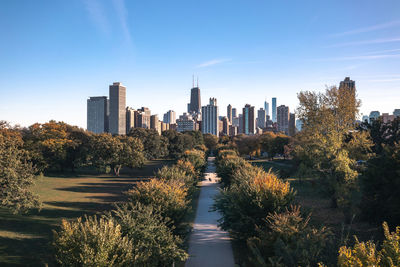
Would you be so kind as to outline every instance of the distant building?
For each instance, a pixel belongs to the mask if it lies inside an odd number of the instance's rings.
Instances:
[[[138,114],[137,116],[137,120],[135,122],[135,127],[141,128],[150,129],[151,125],[150,119],[151,117],[151,113],[150,109],[146,107],[142,107],[142,108],[137,110]]]
[[[227,117],[230,123],[232,123],[232,117],[233,119],[232,112],[232,106],[229,104],[227,107]]]
[[[369,121],[375,120],[379,118],[380,116],[380,112],[378,111],[371,111],[369,117]]]
[[[137,114],[137,111],[135,109],[128,107],[126,109],[126,134],[128,134],[131,129],[135,127],[135,122]]]
[[[229,128],[229,136],[236,136],[238,133],[238,127],[236,126],[230,125]]]
[[[106,96],[101,96],[97,97],[90,97],[87,101],[87,130],[96,133],[101,133],[108,132],[109,107],[109,103]]]
[[[193,87],[191,90],[191,95],[189,107],[189,112],[192,113],[192,112],[199,113],[201,108],[201,103],[200,90],[197,83],[197,87]]]
[[[232,120],[232,125],[238,127],[239,127],[239,117],[233,117]]]
[[[237,109],[236,108],[232,108],[232,118],[237,117]]]
[[[262,129],[266,127],[266,110],[262,108],[260,108],[257,112],[257,127]]]
[[[288,132],[290,136],[294,136],[296,133],[296,118],[294,113],[290,113],[288,129]]]
[[[217,100],[214,98],[210,98],[209,104],[207,106],[203,106],[202,109],[202,130],[203,134],[208,133],[218,136],[219,134],[219,130],[218,115],[219,117],[218,111]]]
[[[160,134],[161,134],[161,127],[160,122],[158,118],[158,115],[151,115],[150,118],[150,129],[154,129],[155,130]]]
[[[266,100],[264,103],[264,109],[266,113],[266,117],[267,116],[271,115],[269,113],[269,104]]]
[[[272,112],[271,110],[272,116],[272,120],[274,123],[277,122],[277,98],[273,97],[275,98],[272,98]]]
[[[225,135],[229,135],[229,129],[230,125],[231,125],[229,120],[228,117],[223,117],[222,120],[222,133]]]
[[[290,119],[289,111],[289,107],[284,105],[280,105],[282,106],[277,107],[277,130],[281,132],[284,132],[287,136],[289,133],[289,117]]]
[[[255,107],[248,104],[247,103],[243,109],[243,133],[247,135],[255,134],[256,127],[255,122]]]
[[[244,133],[244,125],[243,118],[243,114],[239,114],[238,118],[239,122],[238,129],[238,134]]]
[[[350,81],[350,77],[344,77],[346,78],[342,81],[340,83],[339,87],[339,91],[342,90],[350,91],[349,92],[352,100],[352,104],[354,107],[354,113],[353,116],[355,121],[356,119],[356,107],[355,109],[356,103],[356,92],[355,81],[351,80]],[[348,101],[347,99],[346,101]]]
[[[170,129],[170,124],[169,123],[161,122],[161,132],[165,131]]]
[[[393,115],[396,117],[400,117],[400,109],[396,109],[393,111]]]
[[[172,110],[170,110],[168,111],[163,116],[163,121],[164,123],[168,123],[171,124],[176,123],[176,112]]]
[[[369,116],[368,115],[364,115],[363,117],[362,115],[362,122],[366,122],[369,123]]]
[[[394,120],[395,119],[395,115],[389,115],[389,113],[382,113],[382,120],[384,124],[385,122],[385,124],[390,122]]]
[[[126,105],[126,87],[121,84],[123,83],[118,82],[114,82],[113,85],[109,85],[110,105],[109,128],[111,134],[120,134],[118,135],[126,134],[126,109],[125,111]]]
[[[177,126],[176,130],[179,132],[191,131],[196,130],[196,123],[192,116],[190,114],[186,113],[182,114],[184,115],[180,115],[178,119],[176,120]]]

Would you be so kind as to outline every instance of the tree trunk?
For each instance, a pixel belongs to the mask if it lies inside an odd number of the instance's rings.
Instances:
[[[114,172],[115,176],[119,176],[120,171],[121,167],[122,166],[115,166],[114,168]]]

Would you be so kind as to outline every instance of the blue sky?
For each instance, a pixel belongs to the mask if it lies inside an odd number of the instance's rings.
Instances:
[[[1,0],[0,5],[0,119],[24,125],[56,119],[86,128],[86,100],[89,96],[108,95],[108,85],[118,80],[127,86],[127,105],[137,108],[146,106],[160,116],[171,108],[180,114],[185,111],[189,100],[193,74],[199,77],[203,105],[212,97],[217,97],[221,115],[225,115],[228,103],[241,109],[247,102],[261,108],[265,99],[271,103],[271,97],[278,97],[278,105],[286,103],[293,111],[297,105],[297,93],[301,90],[323,91],[326,86],[336,85],[347,76],[356,81],[358,95],[362,102],[361,112],[365,114],[373,110],[392,113],[394,108],[400,108],[400,0],[310,1],[231,1],[220,0],[186,1],[62,0]]]

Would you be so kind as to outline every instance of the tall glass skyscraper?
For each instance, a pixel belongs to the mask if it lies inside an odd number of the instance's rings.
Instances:
[[[266,116],[269,116],[269,103],[265,101],[264,104],[264,109],[266,113]]]
[[[272,99],[272,120],[273,122],[277,122],[277,98],[275,97],[273,98]]]
[[[118,135],[126,134],[126,87],[122,85],[123,84],[119,82],[115,82],[109,86],[110,103],[109,110],[110,108],[109,123],[109,130],[111,134],[120,134]]]
[[[218,111],[217,100],[214,98],[210,98],[209,105],[205,106],[202,107],[202,133],[204,134],[209,133],[218,136],[219,134],[219,127],[218,118],[219,116]]]

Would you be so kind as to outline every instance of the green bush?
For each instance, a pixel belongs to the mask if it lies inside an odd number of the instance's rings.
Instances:
[[[164,166],[156,172],[156,178],[163,180],[168,183],[176,183],[176,182],[184,184],[188,191],[188,196],[190,197],[194,190],[195,185],[197,181],[196,182],[195,176],[196,178],[196,173],[193,166],[190,162],[186,161],[179,160],[177,164],[172,166]]]
[[[127,203],[129,204],[118,205],[115,210],[108,214],[108,218],[112,218],[120,224],[123,234],[129,237],[133,245],[132,250],[134,261],[133,266],[171,266],[174,261],[184,261],[188,256],[183,249],[180,248],[182,241],[179,237],[173,234],[171,229],[166,225],[170,222],[163,217],[151,206],[146,206],[139,204]]]
[[[58,233],[54,231],[54,242],[55,256],[58,263],[62,266],[131,266],[134,261],[132,253],[132,243],[127,237],[123,237],[121,231],[121,227],[112,220],[104,218],[97,219],[96,216],[91,217],[85,217],[84,223],[80,217],[77,221],[69,222],[65,220],[62,221],[61,229]]]
[[[384,240],[380,251],[378,251],[377,246],[372,241],[364,242],[359,242],[355,236],[356,243],[353,247],[349,247],[343,246],[339,249],[338,264],[336,264],[340,267],[367,266],[378,266],[387,267],[400,266],[400,226],[396,227],[396,231],[391,233],[390,233],[388,225],[385,221],[383,225],[385,240]]]
[[[298,207],[292,207],[281,213],[273,213],[268,215],[263,226],[257,229],[257,236],[248,239],[247,243],[251,252],[250,260],[257,266],[267,266],[267,263],[273,263],[273,266],[316,266],[326,256],[331,243],[331,232],[323,226],[320,230],[309,225],[310,216],[303,218]]]
[[[204,169],[207,163],[205,159],[205,154],[203,151],[192,149],[194,150],[189,150],[185,151],[182,157],[182,159],[190,162],[194,167],[198,175],[199,174],[204,170]]]
[[[221,179],[221,181],[224,185],[225,186],[230,186],[230,185],[232,181],[232,177],[236,170],[240,168],[251,168],[251,164],[250,164],[243,159],[237,156],[228,155],[223,158],[217,162],[217,166],[216,171],[218,175]]]
[[[127,192],[127,194],[131,203],[139,203],[152,206],[155,210],[159,211],[162,216],[170,219],[173,221],[173,225],[178,228],[182,222],[184,217],[189,209],[189,202],[187,199],[187,189],[182,181],[167,181],[164,179],[159,180],[157,179],[153,179],[148,182],[140,182],[132,189]]]
[[[254,172],[255,176],[240,180],[235,180],[235,183],[221,191],[217,197],[214,207],[222,213],[220,225],[225,230],[229,230],[234,238],[245,241],[248,238],[256,234],[255,226],[263,224],[266,214],[277,211],[278,212],[290,205],[293,200],[295,195],[288,182],[284,182],[279,179],[272,173],[268,173],[258,170]]]

